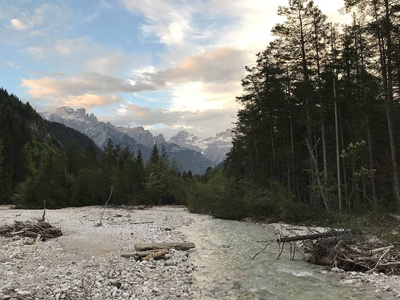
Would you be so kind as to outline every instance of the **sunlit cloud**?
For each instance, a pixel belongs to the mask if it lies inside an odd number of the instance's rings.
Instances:
[[[19,20],[17,19],[12,19],[11,22],[10,22],[13,27],[18,30],[26,30],[30,28],[30,26],[26,24],[25,24]]]
[[[210,109],[202,111],[174,111],[157,108],[152,108],[131,104],[129,105],[124,105],[124,114],[107,114],[100,117],[103,119],[112,122],[113,124],[129,126],[142,126],[157,133],[161,131],[167,138],[173,135],[178,131],[188,129],[195,134],[203,138],[215,135],[217,128],[223,128],[219,131],[222,131],[233,126],[234,118],[237,110],[232,108],[216,109]]]
[[[68,95],[76,96],[89,93],[102,94],[115,93],[124,92],[122,93],[138,92],[148,90],[155,90],[156,87],[140,82],[135,85],[130,84],[128,81],[120,78],[94,73],[83,73],[73,77],[69,77],[53,78],[45,77],[38,79],[21,79],[21,85],[28,89],[28,93],[34,98],[45,98],[64,97]]]
[[[146,37],[152,36],[157,38],[162,43],[169,45],[181,44],[185,42],[186,36],[193,30],[190,24],[192,7],[181,1],[169,1],[163,0],[151,1],[129,0],[121,0],[124,6],[132,13],[138,15],[142,15],[145,17],[146,23],[141,25],[143,35]]]
[[[75,108],[85,108],[89,111],[96,107],[109,106],[116,103],[121,103],[122,99],[114,95],[105,95],[83,94],[85,95],[73,96],[63,97],[51,102],[49,102],[47,106],[50,108],[56,108],[64,106]]]

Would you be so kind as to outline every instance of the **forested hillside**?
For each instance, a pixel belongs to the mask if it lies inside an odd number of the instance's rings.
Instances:
[[[288,6],[280,8],[278,14],[286,18],[285,22],[276,25],[272,30],[276,38],[265,50],[257,55],[255,65],[246,68],[247,76],[242,80],[243,94],[236,98],[244,107],[239,111],[233,146],[226,164],[226,178],[245,186],[235,194],[244,195],[237,202],[245,201],[250,193],[252,198],[266,201],[268,211],[274,199],[268,200],[269,188],[278,186],[291,195],[294,202],[293,207],[300,203],[309,204],[329,212],[364,212],[378,209],[387,211],[400,210],[398,151],[400,139],[399,114],[400,59],[399,4],[395,1],[347,1],[345,10],[353,15],[353,24],[344,27],[329,23],[312,1],[290,0]]]
[[[184,181],[176,169],[171,168],[168,156],[164,148],[159,149],[155,145],[149,161],[145,167],[140,150],[136,153],[128,147],[123,147],[114,144],[109,140],[103,152],[86,136],[61,124],[45,121],[28,103],[24,104],[15,95],[9,94],[6,90],[0,89],[0,203],[28,207],[42,207],[45,199],[47,207],[58,207],[103,204],[108,197],[112,186],[114,188],[112,204],[150,204],[183,203],[184,199]]]

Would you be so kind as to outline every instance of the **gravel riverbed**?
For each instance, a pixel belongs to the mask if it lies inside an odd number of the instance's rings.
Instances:
[[[194,217],[183,207],[158,207],[142,210],[134,208],[106,208],[102,222],[104,226],[96,226],[103,211],[103,207],[85,207],[81,208],[68,208],[57,210],[47,210],[46,221],[63,231],[63,236],[43,242],[30,238],[22,238],[18,236],[11,238],[0,237],[0,299],[120,299],[206,299],[207,291],[199,289],[200,283],[196,279],[197,267],[190,255],[195,250],[197,260],[202,257],[201,253],[202,245],[193,250],[187,251],[170,250],[164,259],[142,262],[122,257],[121,254],[133,252],[135,243],[168,242],[180,242],[189,241],[182,232],[190,231],[192,237],[201,234],[207,236],[207,232],[199,232],[199,223],[204,217]],[[376,294],[390,295],[390,298],[400,298],[400,278],[396,276],[388,276],[381,274],[365,274],[332,269],[320,272],[329,273],[333,276],[339,277],[343,285],[360,286],[373,286]],[[12,224],[16,221],[34,221],[42,217],[43,210],[18,210],[5,206],[0,206],[0,226]],[[220,299],[240,299],[229,296],[229,290],[226,295]],[[215,247],[213,251],[221,251],[217,245]],[[210,281],[216,276],[209,274]]]
[[[96,227],[103,209],[99,207],[84,207],[82,208],[69,208],[58,210],[47,210],[46,219],[52,225],[62,229],[64,236],[44,242],[37,242],[33,239],[16,236],[12,238],[0,237],[0,299],[8,299],[12,296],[18,296],[14,299],[182,299],[193,298],[194,288],[192,271],[194,267],[188,260],[188,252],[172,250],[166,255],[166,259],[143,262],[121,257],[121,253],[132,252],[134,244],[144,242],[182,242],[186,239],[177,229],[192,221],[182,215],[186,213],[186,208],[170,208],[166,207],[142,210],[128,209],[106,209],[102,222],[104,226]],[[13,224],[14,220],[25,221],[41,217],[43,210],[15,210],[8,207],[0,207],[0,225]]]

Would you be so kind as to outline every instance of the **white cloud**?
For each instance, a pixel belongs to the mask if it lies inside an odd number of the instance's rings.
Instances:
[[[184,2],[182,1],[175,1],[161,0],[153,1],[131,0],[121,0],[123,4],[128,10],[134,14],[139,15],[139,14],[144,16],[146,20],[146,24],[142,24],[142,29],[144,36],[152,36],[157,37],[160,42],[169,45],[178,45],[186,42],[186,37],[192,30],[190,23],[192,7]]]
[[[127,80],[97,73],[83,73],[72,77],[59,77],[61,78],[44,77],[37,79],[21,79],[21,86],[28,88],[28,93],[34,98],[40,98],[53,99],[57,97],[77,96],[87,94],[95,94],[128,93],[138,92],[148,90],[155,90],[155,87],[146,83],[139,83],[135,85],[130,84]]]
[[[210,109],[203,111],[170,111],[159,108],[150,108],[131,104],[124,106],[124,114],[110,113],[99,115],[100,119],[105,120],[117,125],[136,126],[143,126],[155,133],[163,133],[167,139],[179,130],[188,129],[193,133],[202,138],[214,136],[216,132],[221,132],[232,127],[232,123],[236,114],[236,109],[231,108],[217,109]]]
[[[26,24],[25,24],[19,20],[17,19],[12,19],[11,22],[10,22],[13,27],[18,30],[26,30],[30,28],[30,26]]]
[[[170,111],[204,111],[212,109],[223,109],[228,107],[232,109],[235,108],[239,108],[234,97],[240,93],[241,87],[240,82],[236,83],[235,82],[222,84],[223,83],[207,83],[196,81],[198,82],[186,82],[173,87]]]

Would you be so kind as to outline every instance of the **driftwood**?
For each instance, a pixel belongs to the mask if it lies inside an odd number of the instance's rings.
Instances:
[[[159,250],[153,253],[151,253],[143,258],[142,260],[147,261],[153,258],[154,259],[159,258],[163,256],[168,253],[169,253],[169,250],[167,249],[162,249],[160,250]]]
[[[339,236],[349,233],[345,231],[342,232],[338,231],[327,231],[329,232],[311,234],[307,235],[300,235],[288,237],[282,237],[277,239],[276,241],[285,243],[286,242],[291,242],[300,241],[313,240],[321,238],[331,237],[335,236]]]
[[[142,251],[134,252],[124,253],[120,255],[123,257],[128,258],[132,257],[139,258],[145,257],[149,255],[158,251],[160,250],[149,250],[147,251]]]
[[[304,255],[308,261],[316,264],[337,267],[346,271],[359,271],[368,273],[377,272],[400,275],[400,244],[391,245],[381,242],[371,241],[369,237],[365,235],[357,235],[353,234],[349,231],[329,231],[325,233],[319,233],[286,237],[279,237],[278,239],[268,241],[263,249],[253,257],[253,259],[258,255],[264,251],[267,246],[274,242],[278,242],[279,246],[279,251],[278,260],[283,251],[285,243],[290,243],[291,258],[294,258],[294,252],[296,248],[296,242],[302,242]]]
[[[113,191],[113,186],[111,186],[111,188],[109,196],[106,202],[103,210],[101,215],[99,223],[95,224],[95,227],[99,227],[103,225],[102,222],[103,217],[107,206],[109,201],[110,201]]]
[[[61,236],[63,234],[61,230],[52,226],[49,223],[40,221],[35,223],[29,221],[25,222],[15,221],[14,225],[5,225],[0,227],[0,235],[7,237],[11,237],[19,235],[20,236],[29,237],[43,240],[43,241]]]
[[[130,253],[125,253],[120,256],[127,258],[134,257],[135,259],[148,260],[152,258],[157,259],[155,258],[160,258],[167,254],[171,248],[179,250],[187,250],[195,248],[195,243],[186,242],[184,243],[143,243],[135,244],[135,248],[136,252]]]
[[[127,253],[121,254],[122,257],[129,258],[134,257],[132,258],[144,260],[149,260],[152,258],[156,259],[159,258],[163,257],[165,254],[169,253],[169,250],[167,249],[161,249],[159,250],[152,250],[135,252],[131,253]]]
[[[135,247],[134,245],[136,251],[156,250],[163,249],[172,249],[170,248],[181,250],[188,250],[196,247],[194,243],[187,242],[183,242],[185,243],[143,243],[135,244]]]

